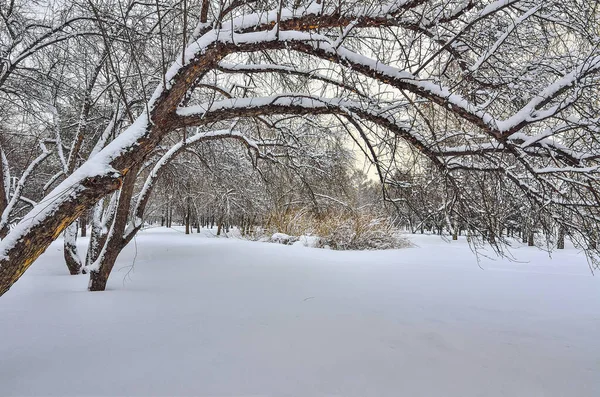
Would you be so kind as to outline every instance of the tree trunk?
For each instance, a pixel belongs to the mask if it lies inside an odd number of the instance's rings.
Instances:
[[[124,179],[119,198],[117,210],[107,239],[101,255],[98,259],[100,262],[98,267],[90,272],[90,281],[88,287],[89,291],[104,291],[109,277],[118,256],[127,243],[124,237],[125,230],[128,222],[132,198],[139,166],[136,166],[128,172]]]
[[[111,272],[113,268],[117,258],[121,251],[123,247],[119,249],[115,249],[114,245],[111,249],[111,251],[106,253],[101,260],[99,270],[90,272],[90,280],[88,286],[88,291],[105,291],[107,282]],[[107,240],[107,244],[109,243]]]
[[[185,235],[190,234],[191,229],[190,229],[191,209],[190,203],[190,199],[188,196],[186,199],[186,205],[185,224]]]
[[[563,226],[561,225],[558,230],[557,249],[564,249],[565,247],[565,230]]]
[[[167,201],[166,205],[165,214],[165,225],[168,229],[170,227],[169,224],[169,211],[170,201]],[[169,200],[168,198],[167,200]]]
[[[85,266],[90,266],[99,256],[101,248],[104,244],[106,237],[103,232],[102,217],[104,206],[104,198],[94,205],[92,212],[91,222],[90,239],[87,252]]]
[[[78,221],[75,221],[65,229],[64,236],[64,248],[63,252],[65,261],[70,274],[72,275],[76,275],[81,273],[82,263],[78,253],[76,245],[78,229]]]
[[[458,241],[459,229],[456,219],[453,220],[452,229],[452,240],[456,241],[457,239]]]
[[[530,230],[528,236],[528,246],[532,247],[532,246],[536,245],[534,243],[534,234],[533,230]]]
[[[496,237],[495,232],[491,229],[490,229],[487,234],[488,236],[488,240],[491,244],[495,244],[496,242]]]
[[[2,148],[0,147],[0,165],[0,214],[1,216],[8,206],[9,198],[9,193],[6,189],[10,189],[10,186],[5,186],[5,181],[8,181],[9,176],[6,174],[9,170],[5,170],[5,165],[3,159],[5,155]],[[8,223],[0,230],[0,239],[3,239],[7,236],[10,229]]]
[[[81,237],[86,237],[87,235],[87,212],[85,212],[80,218],[81,233]]]

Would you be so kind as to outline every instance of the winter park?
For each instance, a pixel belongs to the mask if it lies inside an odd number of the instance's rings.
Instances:
[[[600,397],[600,3],[586,0],[152,0],[0,0],[0,396],[148,396],[531,397]]]

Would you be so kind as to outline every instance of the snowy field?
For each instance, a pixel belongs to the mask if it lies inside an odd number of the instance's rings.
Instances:
[[[600,397],[600,275],[592,276],[583,255],[571,247],[550,257],[535,248],[523,247],[513,250],[520,262],[483,259],[480,270],[465,241],[448,243],[435,236],[411,236],[417,247],[383,252],[341,252],[184,234],[161,228],[144,232],[123,253],[109,281],[109,292],[86,293],[87,276],[68,276],[58,241],[0,301],[0,395],[76,396],[93,395],[287,396],[436,397],[458,396]]]

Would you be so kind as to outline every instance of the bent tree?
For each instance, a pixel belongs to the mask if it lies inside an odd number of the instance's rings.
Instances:
[[[102,198],[119,190],[127,196],[138,172],[169,133],[196,127],[208,128],[228,120],[307,116],[322,122],[336,120],[364,145],[365,152],[376,165],[382,183],[390,182],[387,170],[403,159],[397,143],[401,141],[444,178],[450,221],[469,225],[474,219],[497,212],[483,194],[474,194],[472,179],[481,184],[480,192],[493,192],[492,185],[521,198],[523,211],[534,208],[562,227],[595,258],[600,198],[598,191],[598,89],[600,66],[598,9],[589,1],[501,0],[477,1],[449,0],[337,1],[246,1],[214,2],[206,0],[201,3],[201,12],[193,30],[184,25],[185,49],[169,67],[134,122],[105,147],[74,170],[26,214],[0,243],[0,294],[4,294],[59,234]],[[233,93],[219,84],[227,79],[222,76],[236,76],[248,84]],[[207,101],[198,92],[208,86],[216,87],[220,97]],[[129,220],[123,217],[119,229]]]

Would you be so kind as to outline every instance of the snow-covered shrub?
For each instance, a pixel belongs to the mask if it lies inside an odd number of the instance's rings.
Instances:
[[[327,217],[317,224],[318,227],[316,232],[323,240],[324,244],[329,246],[334,249],[343,250],[362,250],[385,249],[404,248],[410,245],[408,241],[400,236],[399,231],[393,227],[387,218],[381,217],[367,213],[358,213],[347,211],[329,213]]]
[[[304,209],[292,210],[289,209],[285,211],[274,211],[269,214],[265,230],[275,233],[285,234],[289,236],[299,236],[305,234],[312,234],[314,231],[314,217],[308,210]]]
[[[322,248],[326,247],[338,250],[363,250],[404,248],[410,246],[409,242],[401,236],[399,231],[393,227],[387,218],[368,212],[359,212],[348,209],[333,209],[317,214],[307,210],[301,209],[299,210],[289,210],[282,214],[274,214],[269,218],[269,222],[264,229],[269,236],[268,241],[283,244]]]
[[[291,245],[300,246],[314,248],[323,248],[327,247],[325,246],[322,238],[318,236],[306,235],[303,235],[299,236],[297,241]]]
[[[298,239],[298,238],[294,236],[291,236],[287,234],[283,233],[274,233],[271,237],[269,241],[282,244],[291,244],[299,240]]]

